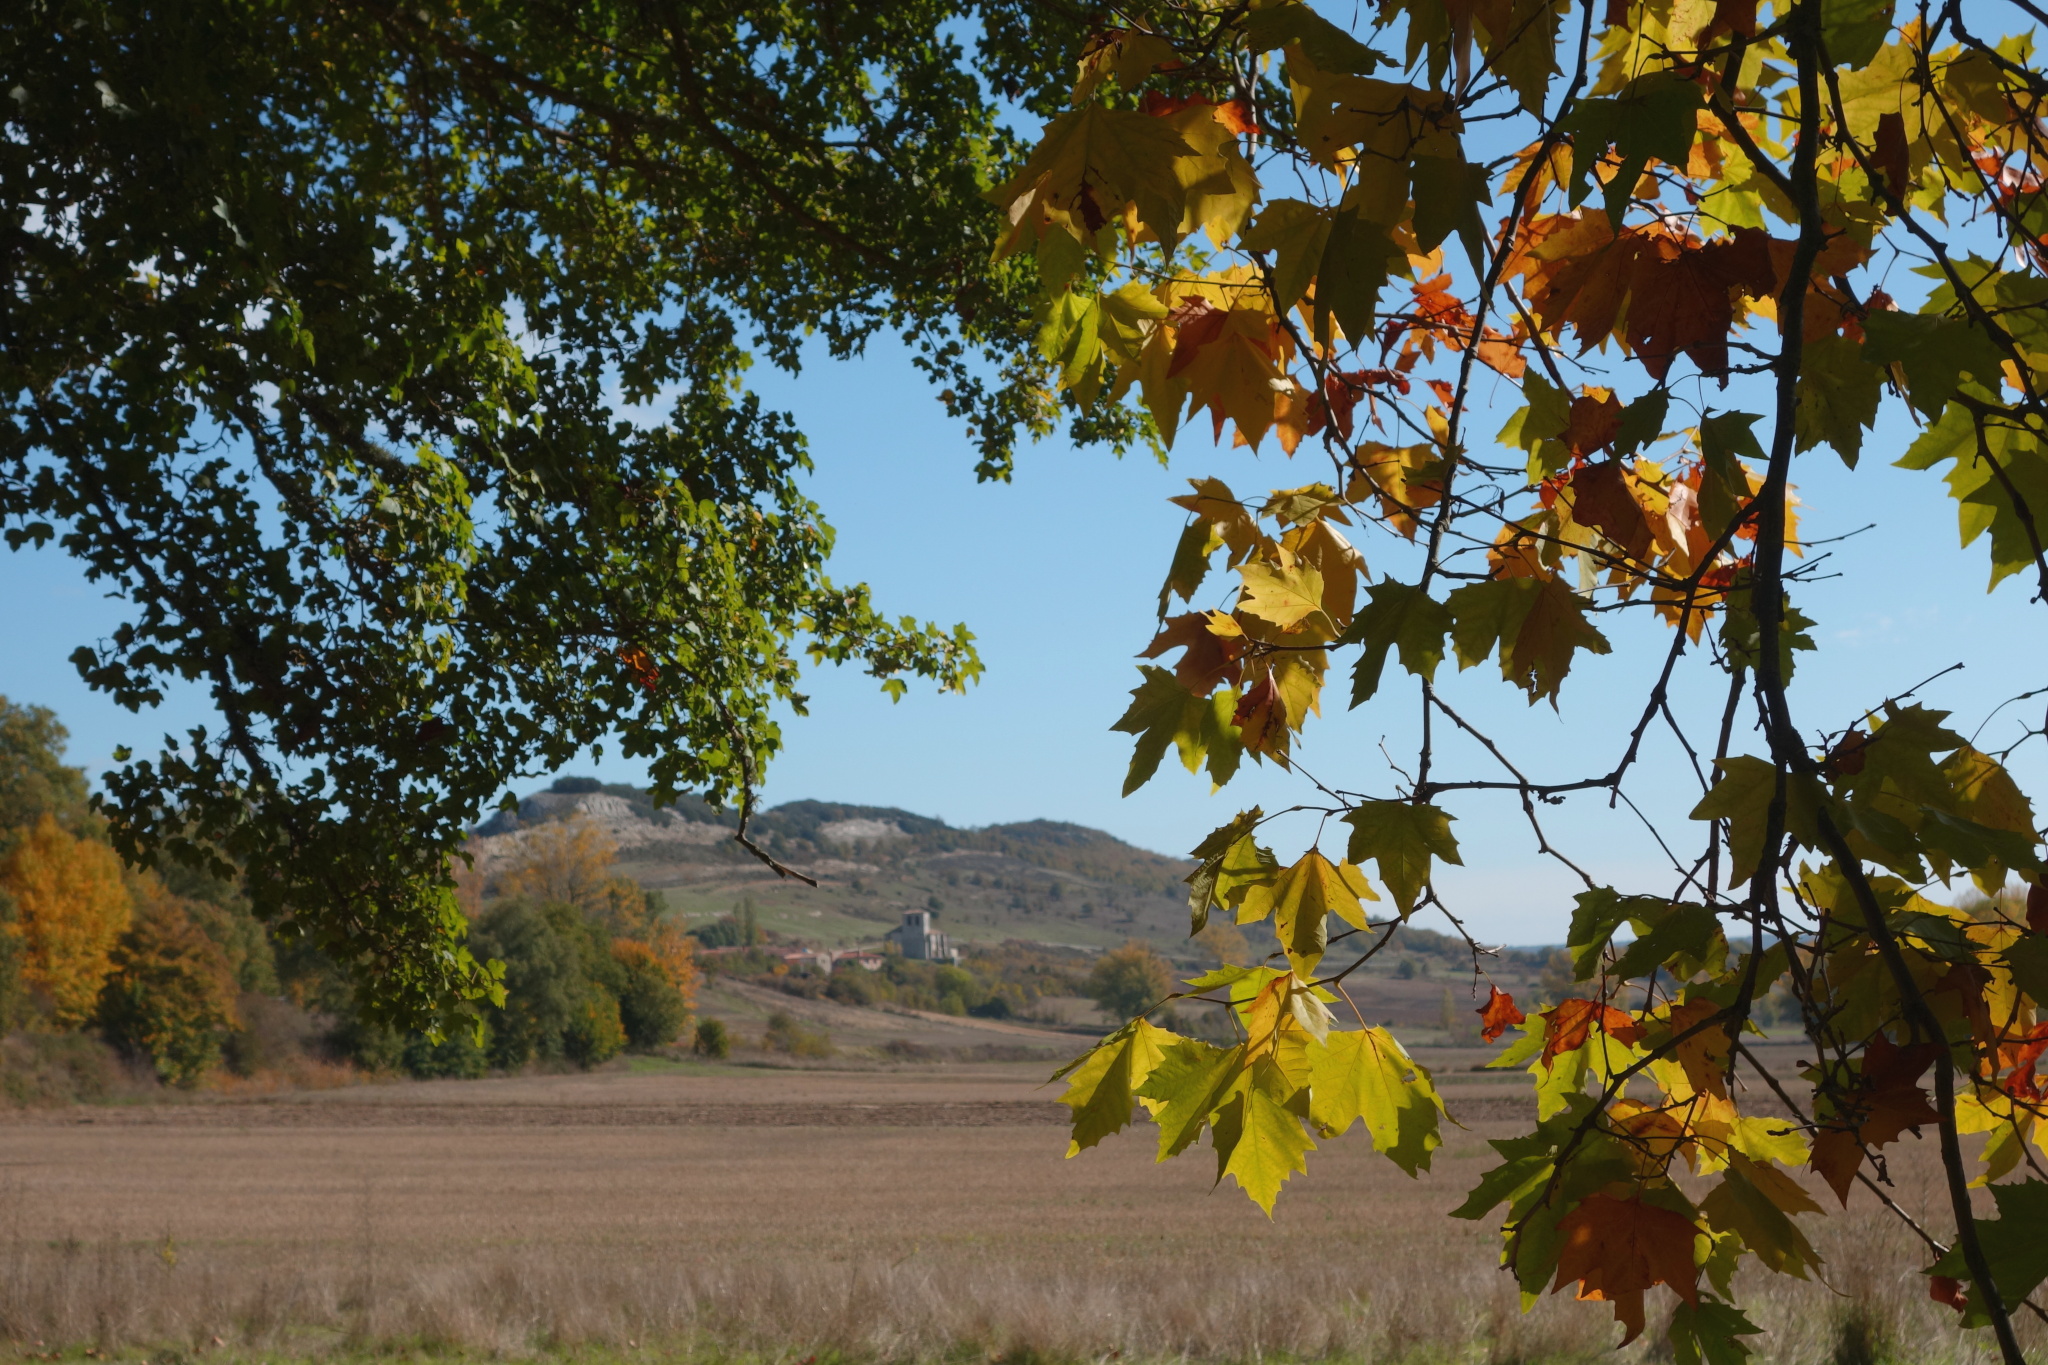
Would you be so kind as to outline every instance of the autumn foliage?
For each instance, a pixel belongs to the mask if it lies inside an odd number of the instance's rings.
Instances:
[[[2048,1192],[2041,1059],[2048,1051],[2048,899],[2035,812],[2006,765],[1900,676],[1891,695],[1812,700],[1789,684],[1818,640],[1794,464],[1826,457],[1856,472],[1890,402],[1910,440],[1900,466],[1943,473],[1965,546],[1988,552],[1991,586],[2018,574],[2048,592],[2048,83],[2029,38],[1987,39],[1974,6],[1648,0],[1389,0],[1349,29],[1297,0],[1230,6],[1133,5],[1081,47],[1071,100],[991,199],[1003,215],[992,254],[1040,282],[1040,350],[1075,411],[1138,410],[1167,443],[1185,426],[1305,465],[1265,493],[1193,478],[1129,707],[1114,727],[1135,739],[1126,793],[1154,778],[1168,754],[1222,788],[1249,762],[1305,770],[1299,804],[1343,850],[1280,856],[1259,839],[1275,817],[1253,807],[1194,847],[1191,932],[1219,916],[1272,926],[1280,951],[1187,981],[1177,995],[1229,1004],[1238,1038],[1221,1046],[1136,1019],[1066,1071],[1076,1153],[1149,1113],[1165,1159],[1208,1135],[1218,1166],[1266,1210],[1317,1145],[1357,1125],[1410,1174],[1428,1166],[1444,1108],[1427,1071],[1345,1005],[1343,980],[1424,912],[1464,924],[1437,870],[1462,863],[1456,805],[1489,792],[1519,804],[1531,849],[1575,880],[1566,997],[1536,1012],[1489,987],[1481,1028],[1535,1087],[1536,1127],[1508,1140],[1457,1216],[1495,1221],[1525,1299],[1552,1289],[1609,1304],[1629,1341],[1646,1329],[1646,1295],[1669,1290],[1669,1350],[1682,1361],[1746,1358],[1736,1267],[1815,1275],[1821,1260],[1796,1219],[1825,1211],[1790,1172],[1807,1171],[1839,1201],[1890,1179],[1884,1150],[1919,1133],[1939,1149],[1950,1228],[1912,1226],[1934,1294],[2020,1361],[2010,1318],[2048,1271],[2023,1229]],[[1495,665],[1504,688],[1560,711],[1576,673],[1628,644],[1651,680],[1581,772],[1553,773],[1449,698],[1448,674]],[[1561,846],[1544,809],[1584,792],[1639,814],[1673,871],[1666,884],[1611,886]],[[1397,691],[1418,743],[1380,776],[1328,772],[1305,748],[1341,707],[1387,706]],[[1810,1060],[1784,1075],[1752,1049],[1759,1000],[1776,991],[1795,1002]],[[1659,827],[1629,789],[1687,787],[1691,830]],[[2000,1217],[1978,1217],[1970,1183],[1991,1185]]]
[[[119,857],[106,845],[66,831],[46,812],[16,840],[0,869],[0,887],[13,899],[17,918],[9,930],[20,937],[21,975],[31,997],[45,1007],[50,1024],[60,1028],[77,1027],[93,1015],[103,983],[113,968],[114,949],[129,924],[133,908]]]

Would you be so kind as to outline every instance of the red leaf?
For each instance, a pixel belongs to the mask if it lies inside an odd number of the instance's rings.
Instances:
[[[1482,1037],[1489,1042],[1497,1041],[1509,1026],[1519,1025],[1526,1021],[1526,1015],[1516,1007],[1512,995],[1501,991],[1489,983],[1490,994],[1486,1003],[1477,1011],[1482,1020]]]
[[[1903,198],[1910,186],[1910,167],[1908,147],[1902,115],[1897,110],[1879,115],[1874,140],[1874,159],[1877,167],[1883,171],[1888,193],[1894,198]]]
[[[1221,336],[1229,314],[1206,299],[1198,297],[1177,306],[1165,321],[1176,329],[1174,354],[1169,367],[1169,377],[1177,375],[1194,362],[1201,348],[1215,341]]]
[[[1959,1280],[1953,1277],[1936,1275],[1929,1278],[1929,1297],[1936,1302],[1946,1304],[1960,1313],[1965,1311],[1968,1305],[1968,1298]]]
[[[1865,1050],[1854,1086],[1836,1100],[1836,1116],[1824,1125],[1814,1138],[1809,1165],[1828,1183],[1844,1206],[1868,1147],[1879,1147],[1895,1140],[1907,1129],[1938,1122],[1940,1117],[1917,1082],[1944,1050],[1939,1044],[1920,1044],[1901,1049],[1879,1032]]]
[[[1197,696],[1209,696],[1221,682],[1237,683],[1241,675],[1239,660],[1244,644],[1242,637],[1230,638],[1219,637],[1207,628],[1209,619],[1207,613],[1195,612],[1170,618],[1140,658],[1156,658],[1174,648],[1185,648],[1186,652],[1176,666],[1176,676],[1181,685]]]
[[[2044,874],[2044,878],[2029,888],[2026,905],[2026,919],[2029,929],[2038,933],[2048,933],[2048,874]]]
[[[1605,461],[1586,465],[1570,474],[1569,485],[1573,493],[1572,520],[1597,530],[1637,563],[1647,563],[1655,540],[1646,513],[1630,489],[1620,461]]]

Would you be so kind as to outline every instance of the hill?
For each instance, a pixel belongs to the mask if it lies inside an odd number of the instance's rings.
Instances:
[[[934,911],[938,926],[964,949],[1015,941],[1094,952],[1136,938],[1184,966],[1208,965],[1216,960],[1189,942],[1185,878],[1194,863],[1135,847],[1103,831],[1045,819],[967,829],[900,809],[799,799],[757,814],[750,833],[777,857],[819,880],[816,888],[778,877],[730,839],[737,817],[691,799],[658,811],[639,788],[566,777],[478,827],[473,845],[486,872],[515,854],[525,830],[578,815],[601,826],[619,846],[618,870],[661,896],[671,915],[691,926],[708,923],[749,901],[760,925],[785,938],[820,947],[875,946],[909,909]],[[1433,1030],[1444,1022],[1448,989],[1456,1033],[1463,1033],[1471,982],[1469,954],[1461,941],[1412,927],[1403,933],[1399,951],[1385,954],[1348,983],[1366,1018]],[[1511,950],[1490,970],[1501,986],[1531,999],[1545,954]],[[1256,927],[1247,927],[1254,953],[1277,946]]]

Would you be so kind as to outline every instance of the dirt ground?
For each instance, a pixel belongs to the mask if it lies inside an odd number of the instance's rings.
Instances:
[[[734,1351],[931,1360],[972,1351],[1250,1360],[1271,1353],[1364,1360],[1609,1359],[1617,1334],[1601,1306],[1547,1299],[1525,1318],[1500,1273],[1492,1227],[1443,1217],[1493,1158],[1483,1139],[1508,1133],[1516,1100],[1450,1050],[1432,1059],[1468,1129],[1449,1129],[1433,1175],[1411,1182],[1356,1134],[1323,1143],[1270,1221],[1230,1186],[1216,1190],[1205,1151],[1156,1166],[1154,1131],[1144,1124],[1071,1161],[1043,1064],[958,1065],[886,1072],[795,1071],[696,1064],[588,1075],[385,1085],[257,1099],[14,1114],[0,1126],[0,1328],[18,1340],[123,1345],[177,1339],[289,1354],[423,1342],[498,1353],[659,1341]],[[1895,1227],[1861,1207],[1818,1234],[1838,1293],[1808,1284],[1762,1289],[1756,1318],[1777,1328],[1775,1359],[1829,1361],[1853,1309],[1919,1359],[1960,1359],[1955,1331],[1926,1305],[1917,1255]],[[1936,1202],[1928,1171],[1897,1162],[1903,1200],[1920,1208]]]

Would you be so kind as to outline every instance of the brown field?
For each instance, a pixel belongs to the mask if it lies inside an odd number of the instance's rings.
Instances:
[[[1431,1177],[1410,1182],[1355,1135],[1323,1145],[1269,1222],[1234,1189],[1212,1190],[1201,1152],[1157,1167],[1146,1127],[1069,1162],[1042,1063],[852,1072],[674,1065],[593,1075],[374,1086],[263,1099],[44,1111],[0,1119],[0,1334],[33,1352],[90,1346],[117,1360],[168,1347],[251,1360],[433,1349],[482,1354],[908,1361],[1192,1359],[1514,1362],[1612,1359],[1616,1331],[1603,1306],[1548,1299],[1524,1317],[1496,1259],[1492,1229],[1443,1218],[1490,1156],[1481,1139],[1506,1132],[1517,1101],[1450,1050],[1430,1057],[1470,1131],[1453,1131]],[[1771,1330],[1758,1359],[1819,1364],[1989,1359],[1926,1295],[1912,1238],[1866,1201],[1814,1231],[1833,1284],[1751,1283],[1752,1316]],[[1903,1204],[1931,1205],[1930,1171],[1912,1159],[1893,1162]],[[1640,1344],[1619,1359],[1660,1359]]]

